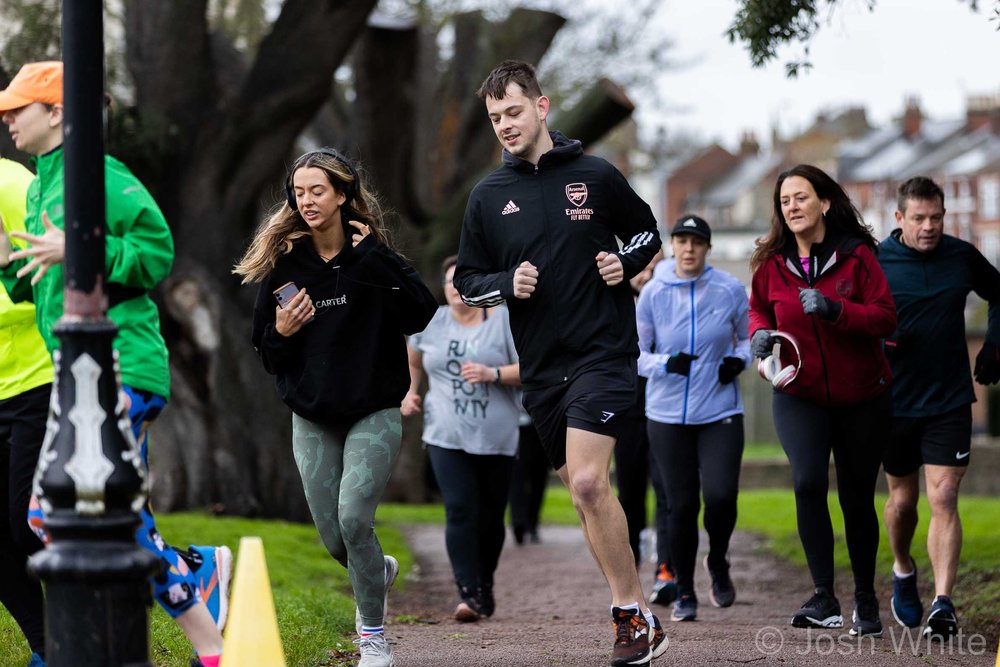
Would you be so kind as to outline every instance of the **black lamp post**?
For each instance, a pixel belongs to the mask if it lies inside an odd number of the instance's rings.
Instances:
[[[117,328],[106,316],[105,275],[105,200],[103,130],[103,0],[63,0],[65,211],[64,314],[55,327],[62,348],[55,355],[56,373],[47,431],[35,477],[34,491],[45,512],[51,544],[31,558],[29,568],[46,583],[46,663],[51,667],[135,667],[149,665],[150,575],[159,564],[156,558],[136,544],[135,533],[148,486],[120,392],[117,363],[111,347]]]

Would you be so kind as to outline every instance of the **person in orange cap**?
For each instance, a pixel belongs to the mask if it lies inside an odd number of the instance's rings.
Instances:
[[[148,191],[122,163],[105,155],[106,211],[106,291],[109,305],[107,316],[119,328],[113,344],[119,354],[122,382],[135,438],[147,467],[148,425],[160,414],[169,396],[168,352],[160,331],[158,310],[148,293],[168,275],[173,261],[173,241],[164,216]],[[52,61],[26,64],[0,94],[0,113],[17,148],[34,156],[37,175],[28,187],[25,233],[15,232],[10,235],[29,244],[13,252],[7,235],[0,232],[0,279],[13,301],[34,301],[37,327],[50,352],[59,345],[52,328],[63,312],[63,262],[65,251],[63,208],[63,63]],[[184,631],[200,658],[193,664],[217,667],[222,650],[221,630],[226,616],[226,589],[231,568],[231,553],[227,547],[192,547],[185,552],[169,546],[159,534],[148,505],[142,509],[136,540],[164,562],[161,571],[151,578],[154,598]],[[33,499],[29,519],[44,539],[43,508]]]

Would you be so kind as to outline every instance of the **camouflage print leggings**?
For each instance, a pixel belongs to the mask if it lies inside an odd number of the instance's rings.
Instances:
[[[398,408],[390,408],[371,414],[350,425],[327,426],[311,422],[293,413],[292,424],[294,457],[302,479],[306,498],[316,527],[329,553],[347,569],[364,625],[382,626],[383,618],[385,565],[382,549],[374,530],[374,516],[400,449],[401,437],[401,416]]]

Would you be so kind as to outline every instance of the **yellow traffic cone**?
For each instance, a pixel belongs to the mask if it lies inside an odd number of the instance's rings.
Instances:
[[[224,635],[224,648],[220,667],[286,667],[267,570],[262,540],[258,537],[243,537],[240,541],[229,614]]]

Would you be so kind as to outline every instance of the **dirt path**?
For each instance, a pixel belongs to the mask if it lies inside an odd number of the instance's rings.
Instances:
[[[460,624],[450,617],[457,602],[441,526],[418,526],[404,529],[419,565],[408,577],[407,590],[392,595],[387,631],[395,649],[397,667],[483,666],[488,667],[607,666],[612,642],[608,589],[585,545],[579,528],[543,526],[541,544],[518,547],[508,538],[496,577],[497,613],[490,619],[473,624]],[[885,633],[882,639],[850,638],[846,629],[824,632],[797,630],[787,624],[792,613],[808,596],[808,576],[805,571],[762,553],[759,538],[738,532],[731,548],[732,571],[739,598],[731,609],[715,609],[708,603],[707,576],[702,569],[696,572],[696,591],[701,601],[697,623],[670,623],[668,607],[654,607],[667,631],[671,648],[654,664],[665,665],[822,665],[850,663],[859,666],[994,665],[997,645],[977,635],[949,645],[930,644],[895,624],[888,609],[888,592],[880,592]],[[646,564],[640,578],[646,588],[652,581],[652,568]],[[852,600],[844,580],[837,587],[841,601]],[[850,616],[850,606],[844,605],[845,616]]]

